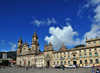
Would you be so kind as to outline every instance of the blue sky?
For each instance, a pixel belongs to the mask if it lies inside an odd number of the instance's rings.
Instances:
[[[54,50],[59,50],[60,46],[61,48],[62,43],[65,43],[65,45],[69,50],[70,46],[72,48],[77,45],[81,44],[85,44],[85,42],[86,36],[89,40],[92,36],[92,38],[100,37],[100,0],[0,0],[0,51],[12,51],[17,50],[17,44],[20,37],[21,36],[24,44],[26,39],[27,44],[28,42],[31,48],[31,46],[32,36],[35,30],[35,28],[39,38],[38,40],[40,45],[39,48],[42,52],[43,51],[45,43],[47,43],[51,42],[53,46]]]

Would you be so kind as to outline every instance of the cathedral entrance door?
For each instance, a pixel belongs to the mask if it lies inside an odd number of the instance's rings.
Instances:
[[[73,65],[76,65],[76,61],[73,61]]]
[[[26,65],[26,61],[24,61],[24,67]]]
[[[30,66],[30,60],[28,63],[28,66]]]
[[[20,62],[20,67],[21,65],[21,60]]]
[[[49,67],[50,66],[50,62],[48,60],[47,62],[47,66]]]

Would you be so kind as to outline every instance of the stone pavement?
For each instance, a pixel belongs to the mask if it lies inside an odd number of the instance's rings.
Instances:
[[[38,69],[31,68],[33,69],[30,68],[27,72],[26,68],[20,68],[12,67],[8,67],[6,68],[2,68],[0,69],[0,73],[92,73],[91,70],[91,68],[87,68],[83,69],[85,68],[72,69],[64,69],[66,70],[60,69],[50,68],[46,69],[48,68]],[[95,68],[95,72],[96,70],[97,68]],[[100,68],[98,68],[99,70],[100,70]]]

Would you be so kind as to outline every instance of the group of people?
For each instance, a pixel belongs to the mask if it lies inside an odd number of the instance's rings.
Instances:
[[[92,73],[100,73],[99,69],[98,69],[95,71],[92,67]]]
[[[27,72],[28,71],[30,67],[32,70],[32,66],[29,67],[26,67]],[[39,67],[38,66],[39,69],[43,69],[43,66]],[[35,66],[33,66],[36,70],[38,68]]]

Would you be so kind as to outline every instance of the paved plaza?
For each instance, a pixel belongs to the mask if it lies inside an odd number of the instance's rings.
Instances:
[[[46,69],[48,68],[38,69],[31,68],[33,69],[30,68],[27,72],[26,68],[20,68],[12,67],[8,67],[6,68],[2,68],[0,69],[0,73],[92,73],[91,70],[91,68],[83,69],[84,68],[72,69],[64,69],[66,70],[60,69],[50,68]],[[97,69],[96,67],[95,70]],[[99,67],[98,69],[100,69]]]

